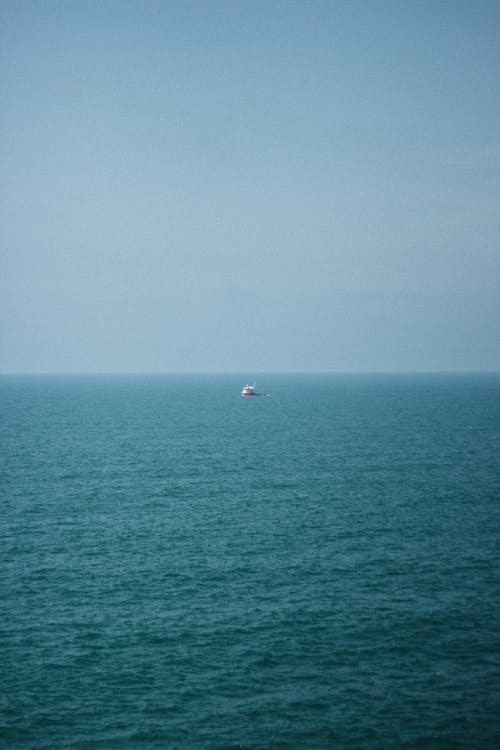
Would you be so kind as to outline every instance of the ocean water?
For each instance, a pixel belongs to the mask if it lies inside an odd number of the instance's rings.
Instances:
[[[500,377],[495,375],[263,376],[257,386],[271,396],[245,400],[238,396],[246,378],[203,376],[1,377],[1,490],[0,747],[11,749],[299,750],[335,748],[342,750],[496,750],[500,746],[499,653]]]

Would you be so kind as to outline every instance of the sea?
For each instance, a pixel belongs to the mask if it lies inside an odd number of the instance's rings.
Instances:
[[[10,750],[329,750],[497,750],[500,746],[500,599],[499,595],[500,437],[500,374],[326,374],[273,374],[258,377],[257,390],[270,394],[260,398],[239,397],[249,375],[169,375],[1,376],[0,381],[1,424],[0,747]]]

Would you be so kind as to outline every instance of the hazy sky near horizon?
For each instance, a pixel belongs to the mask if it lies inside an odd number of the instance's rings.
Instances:
[[[500,370],[499,149],[500,3],[494,1],[388,0],[246,0],[240,1],[0,0],[1,317],[0,368],[3,372],[51,372],[218,371],[254,373],[276,370]]]

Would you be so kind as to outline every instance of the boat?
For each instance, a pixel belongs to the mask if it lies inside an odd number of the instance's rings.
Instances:
[[[252,384],[254,385],[248,385],[248,384],[243,387],[240,395],[243,397],[260,396],[266,396],[269,394],[262,393],[258,393],[255,391],[256,383]]]

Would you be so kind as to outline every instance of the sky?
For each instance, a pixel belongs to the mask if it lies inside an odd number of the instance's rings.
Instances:
[[[249,375],[275,371],[500,371],[500,106],[500,3],[493,0],[242,0],[0,0],[0,372],[241,372]]]

